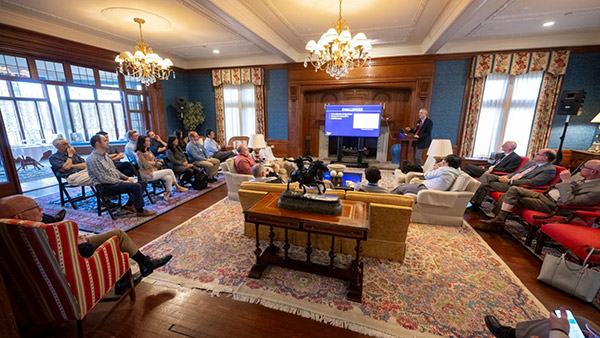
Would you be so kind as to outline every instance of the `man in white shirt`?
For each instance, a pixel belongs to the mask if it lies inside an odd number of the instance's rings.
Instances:
[[[128,159],[131,164],[135,165],[137,164],[136,145],[139,134],[136,130],[129,130],[127,134],[128,140],[127,144],[125,146],[124,152]]]
[[[409,184],[402,184],[395,188],[391,193],[398,194],[404,194],[411,193],[416,194],[422,190],[434,190],[447,191],[452,185],[460,173],[460,168],[461,157],[451,154],[446,156],[443,160],[435,165],[433,169],[424,173],[425,180],[421,183]]]
[[[206,138],[204,142],[204,147],[209,156],[217,159],[221,162],[223,162],[227,159],[236,156],[233,151],[221,151],[221,146],[216,142],[215,137],[215,132],[211,129],[207,129],[206,134]]]

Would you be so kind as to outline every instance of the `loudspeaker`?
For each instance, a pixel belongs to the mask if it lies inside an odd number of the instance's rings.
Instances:
[[[557,107],[557,114],[562,115],[576,115],[580,109],[583,105],[586,94],[584,90],[582,89],[578,90],[562,91]]]
[[[175,100],[175,105],[179,114],[183,114],[186,110],[186,107],[187,101],[185,97],[177,97]]]

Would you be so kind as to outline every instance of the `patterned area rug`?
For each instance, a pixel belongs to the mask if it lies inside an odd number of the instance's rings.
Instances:
[[[247,279],[253,261],[254,240],[243,236],[243,216],[240,204],[226,198],[146,246],[143,251],[155,257],[171,252],[174,257],[168,265],[152,274],[146,281],[200,288],[214,293],[227,292],[236,300],[255,303],[370,335],[381,337],[434,337],[438,336],[457,337],[492,337],[485,327],[484,314],[495,314],[502,323],[514,324],[520,321],[546,317],[547,311],[473,229],[467,223],[462,227],[450,227],[410,224],[407,241],[409,245],[405,262],[401,263],[369,258],[363,260],[365,266],[363,302],[359,304],[345,300],[346,282],[278,267],[267,267],[261,280]],[[294,248],[294,255],[302,255],[302,248]],[[348,262],[350,258],[342,255],[340,262]],[[326,259],[325,252],[317,251],[322,259]]]
[[[193,190],[190,186],[188,192],[174,192],[167,203],[161,196],[153,196],[154,204],[150,204],[145,197],[145,208],[152,211],[156,212],[157,216],[141,217],[137,217],[133,214],[125,214],[113,221],[107,212],[103,212],[101,217],[97,215],[97,202],[95,196],[79,202],[76,202],[77,210],[73,209],[69,203],[61,207],[59,193],[49,195],[35,199],[36,201],[44,210],[42,212],[53,215],[63,208],[67,211],[66,218],[76,222],[80,230],[96,233],[101,233],[113,229],[120,229],[124,231],[130,230],[145,223],[154,218],[190,200],[200,196],[225,184],[224,176],[220,175],[217,182],[209,183],[208,187],[200,191]],[[81,192],[78,187],[77,189],[70,189],[72,197],[81,196]],[[123,204],[127,201],[127,196],[123,196]],[[86,193],[90,193],[90,189],[86,188]]]

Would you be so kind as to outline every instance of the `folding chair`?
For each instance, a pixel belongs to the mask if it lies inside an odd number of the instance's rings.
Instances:
[[[90,195],[86,195],[85,186],[73,186],[68,183],[66,179],[62,177],[58,171],[51,167],[53,173],[58,182],[59,188],[61,206],[65,206],[65,204],[69,203],[72,205],[73,209],[78,210],[74,202],[82,201],[95,195],[95,193]],[[81,188],[81,196],[72,198],[68,192],[67,188]]]

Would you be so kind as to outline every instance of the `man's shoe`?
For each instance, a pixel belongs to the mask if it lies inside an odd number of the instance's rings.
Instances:
[[[128,274],[126,274],[120,278],[115,285],[115,294],[117,295],[121,295],[127,290],[131,288],[130,280]],[[134,275],[133,273],[134,285],[137,285],[136,286],[140,283],[142,279],[142,275],[139,273],[135,273]]]
[[[66,214],[66,210],[64,209],[62,209],[54,215],[55,222],[59,222],[63,220],[64,220]]]
[[[148,257],[145,263],[139,264],[140,270],[141,273],[143,277],[145,277],[152,273],[154,270],[164,265],[171,260],[172,256],[171,253],[160,258],[153,259]]]
[[[491,333],[495,336],[499,338],[516,338],[515,329],[510,327],[501,325],[497,319],[497,318],[491,315],[485,316],[485,321],[486,325]]]
[[[142,211],[137,211],[136,214],[139,217],[143,217],[152,216],[156,215],[156,212],[147,210],[146,209],[142,209]]]
[[[482,210],[480,210],[480,206],[481,205],[472,203],[470,206],[465,209],[465,211],[474,213],[478,213]]]
[[[125,205],[121,207],[122,212],[123,211],[127,211],[133,213],[137,213],[137,211],[133,205]]]

